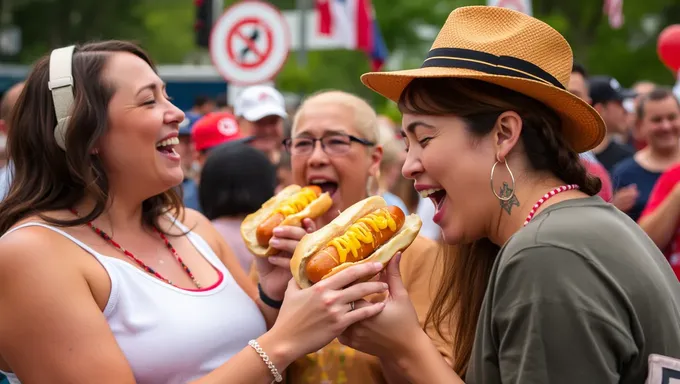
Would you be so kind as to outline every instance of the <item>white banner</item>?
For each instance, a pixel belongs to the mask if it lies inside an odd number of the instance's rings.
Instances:
[[[495,6],[507,8],[515,10],[526,14],[532,16],[532,5],[531,0],[487,0],[487,6]]]

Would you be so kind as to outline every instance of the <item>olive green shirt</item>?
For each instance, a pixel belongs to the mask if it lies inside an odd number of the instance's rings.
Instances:
[[[475,342],[466,381],[474,384],[519,383],[645,383],[649,355],[653,353],[680,359],[680,285],[663,254],[634,221],[597,196],[560,202],[546,208],[504,245],[495,261],[478,321]]]

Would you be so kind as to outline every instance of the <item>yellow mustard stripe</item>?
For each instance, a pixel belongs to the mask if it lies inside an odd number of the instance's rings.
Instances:
[[[314,200],[317,198],[315,191],[309,188],[305,187],[299,191],[294,194],[282,202],[279,207],[274,210],[274,214],[279,213],[283,214],[285,218],[286,217],[293,214],[300,212]]]
[[[331,240],[327,245],[332,246],[336,249],[339,256],[339,264],[347,262],[347,257],[350,252],[355,262],[358,258],[358,249],[362,248],[362,243],[375,245],[375,239],[371,231],[378,233],[384,229],[389,227],[391,231],[396,231],[397,223],[386,208],[381,208],[361,218],[351,225],[344,234]]]

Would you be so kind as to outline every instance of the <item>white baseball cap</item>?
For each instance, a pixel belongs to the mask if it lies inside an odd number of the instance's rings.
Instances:
[[[234,105],[234,112],[237,117],[243,117],[249,121],[256,121],[268,116],[279,116],[283,118],[287,118],[284,99],[281,93],[272,87],[259,85],[244,89],[238,97]]]

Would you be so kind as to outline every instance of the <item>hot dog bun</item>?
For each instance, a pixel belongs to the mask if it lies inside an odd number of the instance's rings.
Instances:
[[[356,203],[348,208],[327,225],[312,233],[307,234],[301,239],[291,260],[291,271],[294,278],[301,288],[308,288],[314,283],[307,277],[306,270],[307,264],[314,255],[327,246],[332,239],[345,233],[347,229],[359,219],[380,208],[388,207],[385,201],[381,196],[372,196]],[[417,215],[411,214],[405,218],[403,225],[390,239],[367,257],[360,261],[354,262],[347,262],[335,267],[321,279],[327,278],[357,263],[380,262],[385,266],[397,252],[406,250],[418,234],[423,223]]]
[[[374,250],[389,241],[393,235],[397,233],[403,225],[405,218],[403,211],[397,206],[388,206],[373,211],[354,222],[346,231],[344,235],[335,238],[325,247],[315,254],[309,257],[305,269],[305,274],[312,283],[318,282],[334,268],[344,263],[361,261],[372,254]]]
[[[279,204],[277,206],[269,217],[259,224],[256,230],[256,238],[259,245],[263,247],[268,247],[270,239],[273,237],[273,230],[282,224],[286,217],[299,212],[316,199],[323,193],[319,186],[311,185],[300,189],[291,196]]]
[[[298,185],[290,185],[282,190],[263,204],[259,210],[249,215],[242,221],[240,229],[241,235],[246,245],[250,252],[259,257],[267,257],[276,254],[277,250],[269,246],[265,247],[258,244],[257,235],[258,226],[268,219],[280,204],[303,188]],[[322,215],[332,206],[332,199],[328,193],[322,193],[319,197],[314,200],[301,211],[297,213],[289,215],[282,221],[280,225],[300,226],[303,219],[308,218],[313,219]]]

